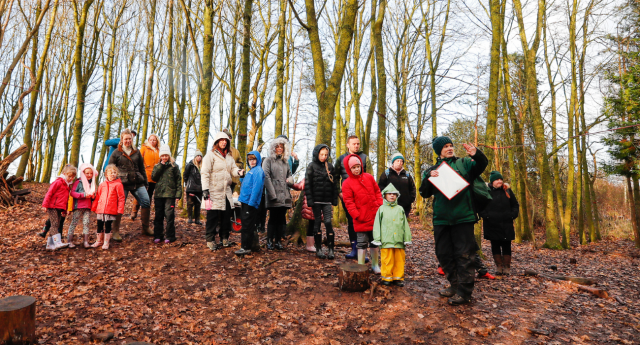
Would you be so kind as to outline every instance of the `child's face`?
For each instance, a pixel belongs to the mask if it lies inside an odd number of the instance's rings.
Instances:
[[[392,193],[389,193],[385,194],[385,199],[389,202],[394,202],[397,198],[397,194]]]
[[[357,176],[361,174],[361,165],[359,164],[353,165],[350,169],[353,175]]]
[[[74,172],[69,172],[65,174],[67,182],[73,181],[75,179],[76,175]]]
[[[328,150],[325,148],[323,148],[319,153],[319,158],[320,162],[324,163],[327,160],[328,156]]]
[[[255,156],[252,156],[248,158],[248,162],[250,167],[253,168],[257,165],[257,160]]]
[[[117,177],[117,172],[114,170],[109,170],[108,172],[107,170],[106,176],[109,181],[112,181],[116,179]]]
[[[164,154],[160,156],[161,162],[161,163],[165,163],[169,160],[170,156],[166,154]]]
[[[93,170],[89,168],[88,168],[84,170],[84,175],[86,176],[87,180],[91,180],[93,177]]]

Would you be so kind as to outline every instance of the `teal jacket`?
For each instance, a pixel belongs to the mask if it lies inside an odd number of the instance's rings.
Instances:
[[[384,199],[383,205],[378,210],[375,219],[373,231],[374,240],[372,243],[383,248],[397,248],[404,249],[406,244],[411,244],[411,232],[403,207],[398,205],[397,200],[392,203]],[[390,193],[400,194],[391,183],[382,192],[383,199],[386,193]]]

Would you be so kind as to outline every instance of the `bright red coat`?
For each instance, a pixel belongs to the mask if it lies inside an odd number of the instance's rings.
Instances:
[[[378,209],[383,203],[381,192],[373,176],[365,172],[357,176],[353,175],[350,169],[346,168],[349,177],[343,182],[342,187],[343,201],[349,214],[353,218],[354,228],[355,232],[365,232],[372,231],[376,214]],[[359,156],[354,153],[345,157],[343,161],[344,166],[348,168],[348,160],[352,157],[356,157],[362,162]]]
[[[125,200],[124,189],[120,179],[114,179],[116,180],[102,182],[99,187],[94,201],[92,207],[92,212],[99,214],[119,215],[124,213]]]
[[[49,209],[61,209],[66,211],[68,206],[69,199],[70,187],[64,178],[58,177],[50,186],[47,192],[43,201],[42,206]]]

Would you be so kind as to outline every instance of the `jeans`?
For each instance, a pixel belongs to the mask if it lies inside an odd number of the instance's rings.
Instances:
[[[470,299],[474,288],[474,280],[476,265],[476,251],[478,247],[474,235],[474,224],[470,222],[450,226],[446,225],[434,225],[434,231],[436,255],[452,288],[457,290],[457,294],[466,299]]]
[[[166,238],[172,242],[176,240],[175,233],[175,198],[155,198],[155,203],[154,235],[154,239],[159,239],[161,240],[165,238],[164,229],[164,221],[166,217]]]
[[[139,204],[140,204],[141,208],[150,208],[150,201],[149,196],[147,190],[144,185],[132,191],[125,190],[125,203],[129,193],[131,193]]]

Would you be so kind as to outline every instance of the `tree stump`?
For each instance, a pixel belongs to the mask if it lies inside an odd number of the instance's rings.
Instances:
[[[35,326],[36,306],[36,299],[30,296],[11,296],[0,300],[0,344],[36,344]]]
[[[340,289],[353,292],[358,292],[367,290],[370,286],[369,270],[368,266],[355,263],[346,263],[339,266],[339,272],[338,276]]]

